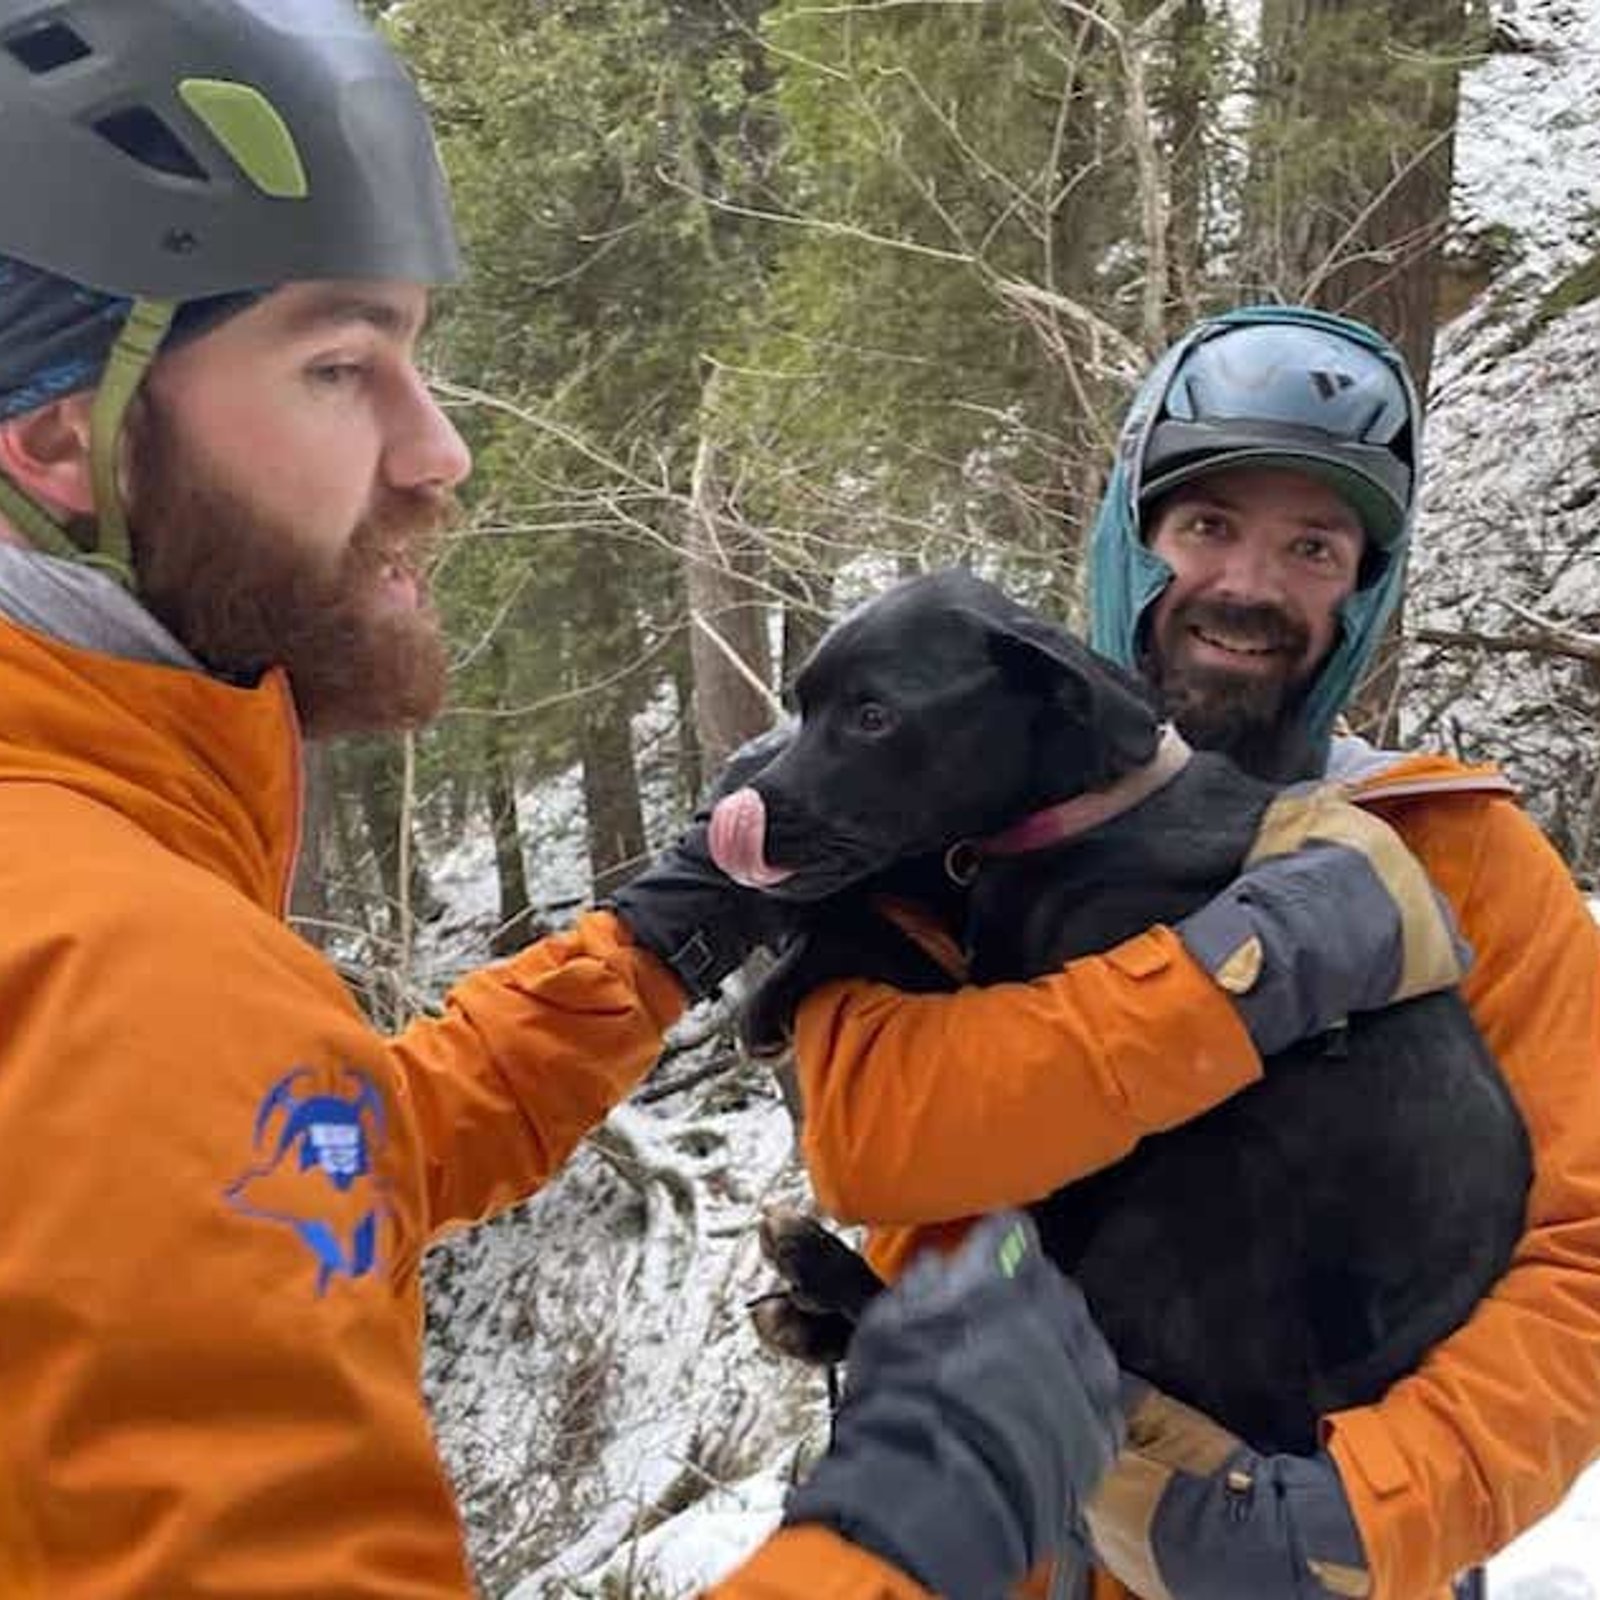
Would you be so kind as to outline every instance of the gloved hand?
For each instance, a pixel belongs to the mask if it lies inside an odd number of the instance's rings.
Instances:
[[[1184,946],[1231,996],[1262,1056],[1269,1055],[1343,1022],[1352,1012],[1373,1010],[1459,983],[1472,958],[1447,906],[1398,835],[1381,819],[1344,798],[1335,787],[1286,791],[1268,808],[1242,875],[1211,902],[1176,925]]]
[[[749,741],[734,752],[682,835],[648,867],[602,902],[625,922],[637,941],[671,968],[693,1000],[706,999],[759,946],[780,938],[786,924],[783,903],[734,883],[713,862],[706,842],[710,812],[718,800],[744,786],[779,753],[793,736],[793,722],[785,722]]]
[[[787,1502],[784,1524],[822,1523],[949,1600],[992,1600],[1062,1543],[1081,1506],[1115,1457],[1122,1431],[1116,1365],[1079,1292],[1044,1258],[1029,1220],[1003,1213],[980,1224],[953,1259],[925,1257],[866,1310],[852,1344],[845,1399],[835,1421],[834,1446]]]
[[[1327,1600],[1331,1596],[1356,1597],[1370,1593],[1370,1579],[1361,1538],[1334,1463],[1324,1451],[1308,1457],[1258,1454],[1206,1417],[1146,1386],[1130,1400],[1127,1446],[1088,1510],[1088,1519],[1097,1557],[1122,1583],[1141,1593],[1165,1593],[1177,1600]]]

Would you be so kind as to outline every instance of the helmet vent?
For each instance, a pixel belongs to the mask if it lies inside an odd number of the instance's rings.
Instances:
[[[95,131],[128,156],[145,166],[176,177],[205,181],[208,175],[181,140],[155,112],[144,106],[121,109],[94,122]]]
[[[90,47],[75,30],[63,22],[55,21],[29,30],[6,40],[4,47],[23,67],[36,76],[50,73],[87,57],[93,53]]]

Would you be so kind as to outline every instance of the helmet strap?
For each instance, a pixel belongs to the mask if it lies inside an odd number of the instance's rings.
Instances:
[[[128,589],[133,587],[131,541],[117,471],[123,429],[129,407],[170,328],[177,309],[176,301],[137,299],[109,355],[91,413],[91,471],[99,534],[97,551],[86,558],[81,551],[77,555],[111,571]]]
[[[0,475],[0,515],[35,546],[52,554],[80,561],[85,560],[85,554],[64,529],[42,505],[9,480]]]

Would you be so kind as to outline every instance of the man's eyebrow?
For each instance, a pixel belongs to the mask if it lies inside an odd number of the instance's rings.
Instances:
[[[417,336],[422,331],[420,322],[411,312],[383,300],[357,294],[318,297],[296,308],[289,318],[286,331],[292,337],[354,325],[368,326],[388,337],[401,341]]]
[[[1223,494],[1204,489],[1180,487],[1174,491],[1169,505],[1173,509],[1200,507],[1234,512],[1239,508]]]
[[[1240,508],[1224,494],[1207,489],[1190,489],[1180,487],[1173,492],[1169,505],[1170,510],[1214,509],[1232,513]],[[1298,518],[1302,527],[1320,532],[1348,534],[1359,537],[1364,531],[1359,517],[1351,511],[1326,516],[1319,514],[1309,514]]]

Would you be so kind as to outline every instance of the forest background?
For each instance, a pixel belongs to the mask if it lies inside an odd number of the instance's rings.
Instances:
[[[1524,357],[1592,364],[1600,283],[1600,213],[1578,204],[1558,250],[1465,204],[1456,169],[1464,91],[1492,65],[1535,61],[1565,29],[1595,31],[1594,6],[1572,0],[899,0],[400,0],[372,6],[412,65],[435,114],[471,263],[468,283],[440,296],[427,354],[436,388],[478,454],[459,527],[432,577],[454,641],[452,708],[427,734],[318,749],[296,914],[387,1026],[430,1006],[453,971],[560,925],[666,843],[727,751],[775,719],[791,671],[837,611],[901,573],[963,561],[1071,624],[1081,621],[1084,538],[1109,466],[1119,413],[1153,354],[1200,314],[1251,299],[1309,303],[1369,320],[1403,347],[1426,392],[1450,348],[1465,350],[1449,381],[1489,390]],[[731,1060],[715,1014],[678,1039],[645,1107],[616,1120],[558,1190],[435,1267],[431,1382],[488,1591],[568,1594],[591,1567],[614,1594],[655,1592],[612,1559],[710,1490],[781,1455],[814,1424],[816,1396],[792,1377],[760,1376],[734,1322],[753,1209],[764,1193],[799,1190],[777,1101],[755,1073]],[[1519,378],[1520,389],[1443,420],[1429,447],[1500,464],[1469,491],[1429,488],[1411,596],[1356,710],[1365,732],[1504,763],[1582,882],[1600,879],[1600,435],[1540,411],[1550,384]],[[728,1346],[714,1402],[641,1356],[674,1344],[637,1306],[705,1293],[713,1308],[688,1320],[704,1350]],[[464,1379],[485,1331],[524,1344],[519,1365],[489,1351]],[[548,1261],[552,1233],[587,1263],[568,1275]],[[655,1393],[648,1421],[621,1395],[632,1383]],[[491,1418],[486,1385],[526,1397]]]

